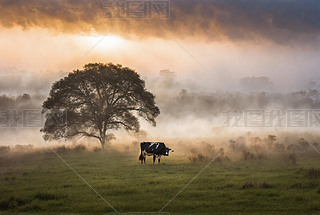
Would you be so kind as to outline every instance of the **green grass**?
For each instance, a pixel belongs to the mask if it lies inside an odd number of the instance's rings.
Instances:
[[[297,165],[293,166],[290,162],[280,158],[276,159],[250,160],[214,162],[206,169],[175,198],[162,212],[170,212],[170,214],[309,214],[320,214],[320,176],[315,173],[312,177],[307,175],[310,168],[319,168],[319,157],[299,159]],[[138,164],[138,154],[131,154],[127,155],[113,152],[69,152],[60,154],[62,158],[120,213],[131,212],[157,212],[185,186],[207,163],[193,165],[184,157],[171,156],[162,159],[162,165],[152,165],[152,158],[148,156],[146,165]],[[73,214],[105,214],[114,212],[110,206],[105,202],[57,156],[50,152],[38,152],[19,155],[1,155],[0,164],[0,211],[4,214],[20,213]]]

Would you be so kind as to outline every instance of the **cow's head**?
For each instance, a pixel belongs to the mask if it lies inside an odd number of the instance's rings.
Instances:
[[[173,153],[173,150],[168,147],[166,147],[165,156],[169,156],[169,152],[171,149]]]

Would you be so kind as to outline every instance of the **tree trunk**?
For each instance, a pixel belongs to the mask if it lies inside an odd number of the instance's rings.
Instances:
[[[102,148],[104,151],[106,148],[106,135],[101,135],[101,139],[100,140]]]

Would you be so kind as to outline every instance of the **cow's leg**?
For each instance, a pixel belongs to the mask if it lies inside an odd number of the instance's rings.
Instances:
[[[141,164],[143,164],[143,156],[142,151],[139,157],[139,161],[140,159]]]
[[[153,155],[153,164],[154,164],[156,159],[156,155]]]
[[[160,161],[161,156],[162,155],[158,156],[158,163],[159,165]]]

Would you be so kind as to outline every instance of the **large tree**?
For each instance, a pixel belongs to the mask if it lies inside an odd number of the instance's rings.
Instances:
[[[43,104],[43,109],[46,113],[45,117],[46,119],[44,127],[40,130],[44,133],[44,140],[56,140],[62,138],[70,139],[79,135],[98,139],[104,149],[110,135],[110,130],[122,128],[133,131],[139,131],[140,123],[139,125],[138,116],[142,117],[153,125],[156,125],[155,119],[160,113],[159,109],[156,105],[154,95],[146,90],[144,81],[140,78],[139,74],[130,68],[112,64],[93,63],[85,65],[82,70],[75,70],[62,79],[54,83],[49,96]]]

